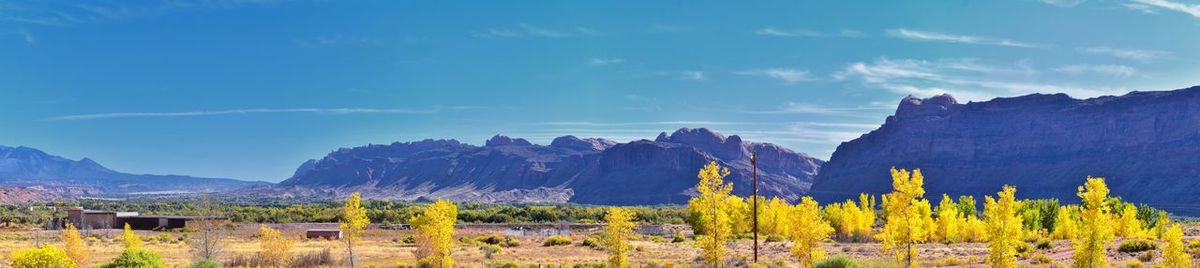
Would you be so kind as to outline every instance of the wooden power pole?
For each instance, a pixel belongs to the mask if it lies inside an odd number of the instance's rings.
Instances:
[[[758,264],[758,202],[757,204],[758,196],[758,187],[757,164],[756,152],[752,152],[752,156],[751,160],[753,168],[753,207],[752,211],[753,223],[753,262]]]

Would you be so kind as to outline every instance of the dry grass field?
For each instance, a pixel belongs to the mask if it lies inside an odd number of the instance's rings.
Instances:
[[[491,264],[580,264],[605,262],[606,254],[602,251],[579,244],[598,229],[572,233],[573,245],[547,247],[542,244],[546,238],[541,236],[514,236],[519,242],[518,246],[506,247],[488,259],[479,244],[470,245],[461,243],[452,253],[459,267],[482,267]],[[403,241],[412,231],[371,228],[362,242],[355,247],[362,267],[391,267],[415,263],[414,245]],[[697,258],[701,253],[694,248],[691,240],[676,243],[668,239],[644,237],[632,243],[636,248],[630,259],[640,266],[671,264],[677,267],[700,266]],[[953,245],[927,244],[921,246],[922,267],[981,267],[987,252],[986,245],[981,243],[965,243]],[[332,225],[316,224],[280,224],[271,226],[282,230],[287,236],[295,238],[294,255],[316,253],[329,248],[335,259],[341,261],[345,255],[345,243],[339,240],[303,239],[303,232],[308,228],[328,228]],[[146,240],[145,248],[160,252],[168,264],[183,266],[190,260],[189,247],[181,238],[188,233],[137,231]],[[39,239],[61,245],[57,232],[49,231],[36,232],[29,229],[3,229],[0,238],[0,267],[7,266],[13,249],[32,247]],[[252,255],[259,251],[256,225],[245,224],[224,232],[222,262],[236,255]],[[85,231],[85,240],[90,250],[93,263],[104,263],[118,255],[123,248],[119,239],[120,230]],[[830,255],[844,254],[856,259],[886,267],[891,257],[880,252],[879,243],[825,243],[824,248]],[[1024,257],[1019,263],[1031,267],[1051,267],[1055,264],[1070,263],[1071,249],[1069,241],[1053,241],[1049,249],[1035,249]],[[772,267],[797,267],[788,254],[790,243],[785,242],[762,242],[760,260]],[[456,239],[463,237],[473,238],[485,235],[502,235],[498,229],[464,228],[457,231]],[[750,240],[739,240],[732,248],[733,259],[738,260],[749,259],[751,254]],[[1110,261],[1115,266],[1123,266],[1127,261],[1137,259],[1139,254],[1133,253],[1125,254],[1110,250]],[[1196,228],[1191,227],[1188,240],[1195,239]],[[1150,264],[1161,260],[1160,256],[1152,256]]]

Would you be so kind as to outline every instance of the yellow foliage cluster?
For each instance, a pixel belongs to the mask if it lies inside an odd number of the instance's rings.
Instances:
[[[1117,225],[1114,229],[1114,234],[1119,237],[1136,238],[1148,237],[1148,233],[1143,228],[1143,224],[1137,217],[1137,208],[1132,204],[1125,204],[1121,209],[1119,217],[1117,220]]]
[[[265,225],[260,225],[260,238],[259,236],[260,248],[259,256],[268,266],[275,267],[285,267],[290,260],[292,247],[294,242],[286,237],[278,230],[269,227]]]
[[[342,219],[339,224],[339,228],[343,233],[343,239],[347,245],[347,251],[349,256],[348,261],[351,268],[355,267],[353,245],[363,234],[366,226],[371,223],[366,213],[366,209],[361,206],[361,198],[360,193],[354,192],[345,203],[342,212]]]
[[[1082,199],[1082,204],[1076,237],[1072,242],[1074,249],[1074,267],[1108,267],[1107,257],[1105,253],[1105,246],[1113,241],[1114,235],[1111,225],[1111,216],[1105,201],[1108,197],[1109,190],[1103,178],[1088,177],[1084,185],[1079,187],[1077,195]]]
[[[12,252],[11,261],[11,267],[16,268],[73,268],[78,267],[70,258],[64,250],[58,248],[48,244],[44,244],[39,248],[23,249],[17,250]]]
[[[1162,240],[1166,244],[1163,251],[1163,267],[1172,268],[1180,268],[1193,267],[1192,256],[1186,252],[1185,246],[1182,240],[1183,234],[1182,230],[1179,224],[1170,224],[1170,227],[1166,228],[1162,236]]]
[[[82,240],[80,233],[73,224],[68,223],[61,233],[62,239],[64,243],[64,250],[72,262],[77,266],[82,267],[89,263],[90,256],[86,246]]]
[[[816,260],[824,258],[825,253],[821,246],[821,242],[827,239],[834,230],[820,215],[820,208],[816,201],[807,196],[802,198],[801,202],[794,207],[791,224],[794,228],[791,234],[791,238],[793,245],[791,252],[793,256],[797,257],[801,267],[808,267]]]
[[[451,251],[453,244],[454,225],[457,219],[458,210],[454,203],[440,198],[428,206],[419,214],[412,217],[409,222],[416,230],[415,238],[418,245],[417,256],[423,262],[438,268],[454,267]]]
[[[616,207],[610,207],[605,215],[605,220],[606,224],[603,234],[603,244],[609,255],[609,267],[622,268],[629,267],[628,254],[632,248],[628,241],[633,234],[633,230],[635,226],[633,219],[633,213],[627,209]]]
[[[1078,230],[1080,207],[1075,205],[1059,206],[1056,216],[1054,229],[1051,234],[1051,237],[1055,239],[1067,239],[1072,240],[1078,238]]]
[[[936,224],[937,228],[931,240],[936,241],[941,241],[945,243],[954,243],[962,241],[962,231],[965,224],[966,226],[966,219],[959,216],[958,207],[948,195],[943,194],[942,199],[937,208],[936,216],[937,214]]]
[[[124,226],[122,237],[124,245],[127,250],[134,250],[141,249],[143,242],[140,236],[133,232],[130,225],[127,222]]]
[[[875,209],[875,198],[866,194],[860,194],[858,203],[852,200],[848,200],[842,203],[835,203],[827,205],[825,209],[826,218],[835,229],[840,237],[857,241],[864,239],[870,236],[876,218]]]
[[[759,230],[761,234],[774,235],[780,235],[785,236],[789,234],[792,228],[790,222],[792,206],[785,200],[777,197],[773,197],[768,201],[762,203],[759,219]]]
[[[1022,218],[1017,216],[1016,210],[1017,202],[1015,198],[1015,187],[1009,186],[1004,186],[1001,192],[997,193],[998,198],[986,197],[984,213],[988,232],[991,236],[988,242],[989,253],[987,259],[991,267],[1016,268],[1017,247],[1019,243],[1023,243],[1022,238]]]
[[[714,160],[700,170],[698,175],[699,181],[695,189],[700,193],[689,202],[689,208],[699,213],[700,224],[705,234],[697,238],[696,246],[703,250],[703,258],[706,263],[716,266],[724,262],[728,251],[725,244],[733,232],[733,221],[738,216],[737,209],[730,207],[730,199],[739,200],[741,199],[730,195],[733,188],[732,184],[724,182],[724,178],[729,175],[729,169],[720,167]]]
[[[925,192],[923,186],[924,179],[919,169],[910,172],[903,169],[898,170],[893,168],[891,172],[893,180],[893,192],[883,195],[883,205],[886,217],[886,223],[877,237],[882,243],[882,251],[893,253],[897,262],[904,263],[908,267],[917,267],[917,245],[926,241],[933,226],[930,204],[923,196]]]

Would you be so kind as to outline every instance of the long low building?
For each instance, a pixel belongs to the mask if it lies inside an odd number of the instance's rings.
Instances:
[[[85,209],[81,207],[73,207],[68,209],[68,215],[67,220],[78,228],[85,229],[116,229],[123,228],[127,223],[132,229],[141,230],[161,230],[194,227],[203,223],[213,223],[220,224],[229,221],[224,217],[180,216],[151,216],[141,215],[137,212],[117,212]]]

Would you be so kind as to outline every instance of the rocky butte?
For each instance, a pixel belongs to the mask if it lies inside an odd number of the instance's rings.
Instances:
[[[926,197],[936,202],[944,192],[953,195],[994,195],[1005,184],[1017,186],[1018,197],[1055,198],[1072,203],[1078,202],[1076,187],[1082,184],[1087,176],[1105,177],[1114,195],[1133,202],[1144,203],[1173,212],[1191,214],[1200,214],[1200,86],[1172,91],[1134,92],[1121,96],[1108,96],[1078,100],[1063,94],[1037,94],[962,104],[947,94],[924,99],[909,97],[902,100],[895,113],[879,128],[853,140],[840,144],[830,160],[822,168],[812,188],[812,194],[824,202],[845,200],[861,192],[877,194],[891,191],[889,168],[920,168],[925,175]]]

